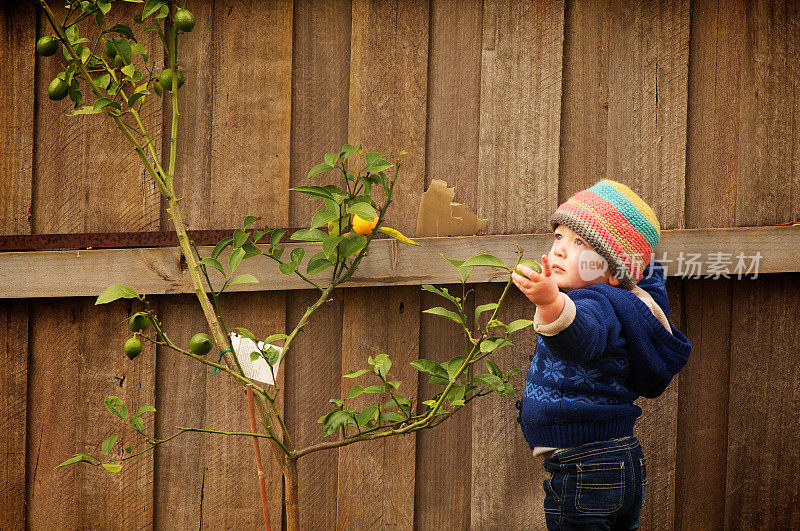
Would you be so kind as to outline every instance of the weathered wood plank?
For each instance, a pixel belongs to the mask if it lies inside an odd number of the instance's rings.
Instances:
[[[34,81],[36,28],[36,12],[33,3],[7,2],[0,6],[0,99],[4,104],[0,109],[0,138],[5,139],[0,146],[0,173],[3,177],[3,185],[0,189],[0,234],[28,234],[30,230],[29,209],[31,205],[33,150],[34,131],[33,126],[35,85]]]
[[[451,187],[455,187],[456,198],[474,212],[476,203],[477,181],[474,176],[478,161],[482,11],[481,1],[448,1],[431,2],[428,96],[427,167],[426,190],[432,179],[441,178]],[[417,434],[417,453],[415,507],[415,527],[422,529],[466,529],[470,527],[471,485],[472,481],[471,436],[471,405],[434,430],[425,430]],[[442,361],[464,353],[463,339],[454,323],[432,316],[422,316],[420,358]],[[429,384],[427,375],[419,375],[419,401],[435,396],[442,388]],[[449,304],[438,296],[423,292],[421,309]],[[444,271],[456,271],[441,256],[435,263]],[[461,293],[460,284],[447,284],[453,294]],[[474,291],[467,309],[468,316],[474,312]],[[431,236],[417,232],[416,237]]]
[[[2,3],[0,7],[0,99],[5,104],[0,107],[0,138],[5,139],[0,145],[0,173],[3,183],[0,187],[0,234],[28,234],[30,230],[29,210],[31,202],[33,150],[33,123],[35,91],[35,64],[34,45],[36,38],[36,12],[33,3]],[[0,519],[9,529],[24,529],[26,525],[26,486],[28,342],[28,302],[11,300],[0,303],[0,364],[4,369],[0,378],[0,424],[3,428],[0,438]]]
[[[678,401],[678,429],[675,498],[676,529],[695,529],[700,521],[705,529],[724,529],[726,464],[728,439],[729,362],[732,297],[735,281],[714,282],[704,280],[685,284],[686,335],[692,340],[692,354],[686,367],[681,374]],[[687,177],[685,223],[688,228],[734,226],[738,161],[740,106],[731,104],[739,99],[742,54],[745,38],[744,5],[738,2],[712,0],[696,2],[692,4],[687,119]]]
[[[386,224],[406,234],[412,234],[424,185],[429,25],[429,4],[427,0],[408,2],[355,0],[352,6],[352,15],[348,138],[352,143],[363,145],[365,150],[387,153],[391,162],[404,149],[409,153],[395,183],[391,205],[386,216]],[[341,448],[339,452],[339,471],[337,528],[364,528],[392,526],[411,529],[414,517],[415,447],[416,436],[412,435],[379,440]],[[342,350],[342,369],[347,370],[366,365],[367,355],[385,352],[394,360],[392,370],[403,383],[400,391],[410,397],[417,396],[417,372],[408,363],[418,357],[420,290],[416,286],[344,291],[344,316]],[[380,205],[385,199],[382,189],[373,189],[375,202]],[[392,274],[388,268],[379,273],[384,278]],[[353,381],[342,383],[349,389]],[[354,163],[364,163],[358,156]]]
[[[3,428],[0,438],[0,520],[11,529],[25,529],[26,517],[25,503],[26,453],[26,442],[28,355],[28,301],[9,300],[0,303],[0,366],[5,367],[0,376],[0,424]]]
[[[140,451],[147,446],[135,431],[105,409],[103,402],[107,396],[117,396],[126,402],[131,415],[142,405],[153,404],[155,361],[152,347],[146,344],[141,355],[131,362],[123,353],[122,345],[131,334],[126,317],[138,308],[129,301],[120,301],[104,306],[95,306],[93,299],[38,301],[32,305],[30,326],[31,332],[29,431],[27,470],[28,480],[28,526],[33,527],[92,527],[118,521],[121,526],[138,528],[151,525],[153,513],[153,460],[150,452],[124,463],[121,473],[112,474],[99,467],[80,464],[54,470],[54,467],[79,451],[101,456],[101,443],[114,433],[121,434],[111,453],[111,457],[121,457],[123,446],[130,444]],[[143,414],[144,430],[153,434],[153,414]],[[64,501],[61,511],[53,511],[54,498]]]
[[[726,494],[724,529],[752,528],[757,529],[795,529],[800,527],[800,434],[797,429],[797,420],[800,409],[800,366],[797,362],[797,353],[800,348],[800,333],[795,322],[800,309],[800,280],[796,274],[782,274],[755,282],[734,282],[731,328],[730,390],[727,459]]]
[[[143,248],[126,250],[52,251],[0,253],[0,298],[96,296],[112,283],[126,283],[147,294],[189,293],[194,291],[188,271],[181,267],[179,248]],[[800,226],[774,227],[767,226],[748,228],[665,230],[655,252],[658,260],[664,263],[667,275],[692,279],[721,277],[724,272],[732,279],[755,279],[766,273],[800,272]],[[552,234],[527,234],[438,238],[415,238],[419,246],[405,245],[388,238],[372,240],[369,255],[361,263],[357,272],[346,284],[350,287],[449,283],[459,280],[456,271],[442,265],[441,254],[453,258],[465,258],[482,253],[494,254],[510,265],[516,258],[516,242],[528,251],[525,257],[540,256],[549,249]],[[282,275],[272,260],[254,258],[243,263],[236,272],[254,274],[261,283],[236,285],[230,291],[253,291],[306,289],[309,285],[299,277]],[[486,268],[473,271],[470,282],[503,282],[507,280],[503,272]],[[286,254],[298,246],[304,246],[308,257],[322,249],[318,243],[286,244]],[[198,248],[202,256],[209,256],[213,247],[203,246]],[[727,262],[716,260],[716,273],[713,254],[727,255]]]
[[[291,165],[291,187],[329,182],[332,177],[341,184],[338,175],[330,173],[311,179],[306,178],[308,171],[321,161],[325,152],[337,152],[347,142],[348,123],[351,4],[349,0],[312,1],[298,0],[294,2],[294,18]],[[316,420],[331,410],[330,398],[341,398],[341,334],[343,303],[338,289],[330,301],[316,311],[304,333],[294,339],[285,365],[286,385],[286,421],[296,447],[306,447],[323,441],[322,426]],[[338,451],[323,451],[308,455],[298,461],[298,494],[300,510],[300,525],[302,529],[332,529],[336,527],[338,471]],[[291,226],[307,226],[318,209],[324,206],[321,201],[308,201],[306,196],[292,191],[289,195],[289,222]],[[294,327],[308,307],[314,303],[320,294],[317,290],[290,291],[286,295],[287,327]],[[327,270],[316,281],[328,283],[331,270]]]
[[[547,216],[558,204],[558,173],[565,7],[562,1],[532,2],[498,0],[484,2],[481,79],[480,138],[478,176],[478,217],[489,218],[488,229],[490,234],[548,231]],[[544,522],[541,481],[545,478],[539,461],[533,458],[516,421],[517,412],[512,401],[503,401],[496,395],[473,404],[471,526],[476,529],[490,529],[505,521],[512,527],[542,527]],[[494,359],[505,370],[514,367],[526,368],[536,342],[520,338],[513,349],[506,349]],[[533,306],[514,288],[514,295],[508,298],[502,315],[532,315]],[[503,288],[499,286],[478,286],[476,293],[476,304],[496,302]],[[529,250],[549,247],[551,236],[522,246]],[[500,256],[513,263],[515,248],[512,243]],[[515,389],[524,389],[524,375],[517,374]],[[497,271],[499,280],[508,282],[508,272]],[[444,253],[447,257],[458,258],[462,253]],[[503,176],[503,186],[497,186],[499,174]],[[528,251],[528,258],[538,256]]]

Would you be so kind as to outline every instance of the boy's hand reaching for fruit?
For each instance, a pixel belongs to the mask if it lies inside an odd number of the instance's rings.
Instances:
[[[548,256],[542,254],[542,274],[524,265],[518,265],[516,270],[520,273],[512,272],[511,278],[514,283],[525,295],[530,301],[539,307],[548,307],[556,303],[562,306],[561,296],[556,281],[552,276],[552,272]],[[556,316],[561,312],[559,307]]]

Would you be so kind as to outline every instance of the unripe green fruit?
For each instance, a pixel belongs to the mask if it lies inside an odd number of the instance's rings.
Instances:
[[[127,357],[131,360],[135,359],[142,351],[142,345],[140,340],[136,337],[131,337],[125,342],[124,347],[124,351]]]
[[[533,260],[523,260],[517,265],[522,265],[528,267],[539,273],[543,272],[542,271],[541,265],[537,262]],[[515,267],[515,272],[520,275],[527,276],[524,274]]]
[[[145,312],[138,312],[130,317],[129,322],[129,328],[134,332],[145,331],[149,326],[150,322],[149,318]]]
[[[191,338],[190,343],[190,351],[199,356],[203,356],[207,354],[211,349],[213,345],[212,339],[208,334],[204,333],[198,333]]]
[[[48,95],[49,99],[55,101],[63,99],[67,96],[69,88],[66,82],[59,78],[55,78],[50,84],[48,88]]]
[[[171,91],[173,82],[172,75],[172,70],[168,68],[163,71],[159,76],[159,82],[164,90]],[[184,77],[181,71],[179,69],[177,72],[177,87],[180,88],[184,83]]]
[[[179,31],[186,32],[191,32],[195,25],[195,21],[194,17],[191,12],[185,9],[178,9],[174,17],[175,26]]]
[[[43,56],[51,56],[57,52],[58,48],[59,41],[54,37],[50,35],[46,35],[39,38],[36,44],[36,49],[37,53]]]

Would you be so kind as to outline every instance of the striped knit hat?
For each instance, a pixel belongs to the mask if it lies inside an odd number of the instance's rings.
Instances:
[[[622,288],[631,290],[643,276],[643,272],[650,260],[652,252],[660,240],[660,226],[654,211],[634,192],[624,184],[612,180],[604,179],[589,188],[577,193],[560,205],[549,219],[554,230],[559,225],[566,226],[582,237],[595,251],[606,259],[611,269],[612,274],[620,280]]]

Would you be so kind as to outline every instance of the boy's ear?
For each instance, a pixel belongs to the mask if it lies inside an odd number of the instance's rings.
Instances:
[[[617,277],[612,275],[609,279],[609,284],[612,286],[619,286],[621,283]]]

